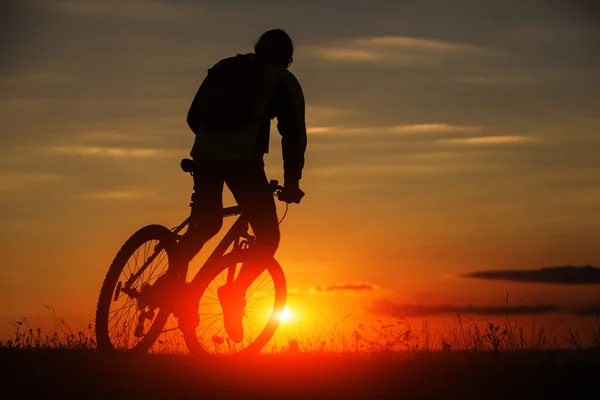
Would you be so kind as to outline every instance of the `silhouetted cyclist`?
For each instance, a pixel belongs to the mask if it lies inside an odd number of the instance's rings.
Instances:
[[[277,29],[264,32],[255,46],[255,53],[243,54],[222,60],[210,68],[191,105],[187,118],[188,125],[196,135],[191,155],[196,165],[193,176],[194,190],[191,202],[193,221],[180,244],[180,262],[188,263],[200,250],[206,241],[218,233],[222,225],[222,195],[224,182],[246,214],[256,237],[252,247],[255,260],[259,262],[260,257],[273,257],[279,245],[280,235],[274,198],[265,173],[263,155],[268,152],[271,119],[277,118],[277,128],[282,137],[282,149],[284,176],[284,189],[279,198],[289,203],[299,203],[304,194],[298,185],[302,176],[307,139],[306,135],[304,98],[300,84],[289,70],[293,60],[293,43],[285,31]],[[252,268],[242,268],[238,277],[231,285],[225,285],[218,289],[218,297],[223,307],[224,325],[231,340],[240,343],[243,337],[242,318],[244,314],[246,288],[255,278]]]

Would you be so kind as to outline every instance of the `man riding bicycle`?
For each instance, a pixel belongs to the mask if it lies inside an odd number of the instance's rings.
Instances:
[[[304,165],[304,155],[307,143],[304,98],[300,84],[289,70],[293,60],[293,43],[285,31],[277,29],[265,32],[256,44],[254,53],[242,54],[222,60],[211,68],[194,98],[187,117],[187,123],[196,136],[190,155],[194,161],[194,192],[192,196],[192,221],[178,248],[178,262],[188,264],[206,242],[220,231],[222,224],[222,194],[224,182],[246,215],[256,238],[252,245],[252,262],[260,262],[261,257],[272,258],[278,248],[280,236],[275,203],[264,169],[263,155],[268,152],[271,119],[277,118],[277,128],[282,137],[282,150],[284,174],[284,189],[278,199],[291,203],[299,203],[304,194],[299,185]],[[244,314],[246,289],[256,276],[256,269],[242,268],[236,280],[219,288],[217,293],[223,309],[225,329],[231,340],[238,343],[243,339],[242,318]]]

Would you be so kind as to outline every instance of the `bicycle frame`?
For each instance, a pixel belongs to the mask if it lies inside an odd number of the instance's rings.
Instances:
[[[223,218],[231,216],[240,215],[240,216],[211,254],[194,278],[190,283],[194,282],[200,274],[200,271],[205,271],[208,266],[214,261],[225,254],[225,253],[233,243],[234,249],[240,244],[240,239],[253,240],[254,236],[250,235],[248,232],[249,223],[247,219],[243,217],[240,206],[231,206],[223,209]],[[155,247],[154,251],[136,273],[131,276],[123,286],[127,288],[141,276],[147,268],[164,248],[160,244]],[[190,224],[191,219],[191,215],[178,226],[172,229],[173,234],[180,240],[184,236],[178,233]],[[228,273],[228,281],[233,278],[233,273]],[[187,264],[183,272],[187,275]]]
[[[223,209],[222,214],[223,218],[239,215],[239,217],[232,226],[219,243],[194,277],[189,283],[192,285],[196,283],[201,275],[206,272],[211,265],[218,265],[214,263],[226,253],[229,248],[233,245],[233,252],[240,244],[241,240],[251,241],[254,240],[254,236],[248,233],[249,223],[242,213],[240,206],[231,206]],[[179,239],[183,237],[179,232],[190,224],[191,216],[174,229],[173,227],[173,232]],[[235,265],[231,265],[227,275],[227,279],[228,283],[233,280],[235,272]],[[187,276],[187,264],[184,272]]]
[[[219,258],[224,255],[232,244],[234,250],[240,245],[240,239],[244,239],[248,241],[254,240],[254,237],[248,233],[249,224],[248,220],[244,217],[240,205],[223,208],[222,213],[222,218],[238,215],[240,216],[221,241],[217,246],[192,280],[190,284],[197,282],[201,272],[205,272],[211,265],[219,265],[213,263]],[[125,288],[130,288],[132,283],[138,279],[163,249],[160,244],[155,247],[154,252],[135,274],[132,275],[124,285]],[[180,240],[184,235],[178,234],[191,222],[191,215],[179,225],[171,230],[176,237]],[[275,179],[269,182],[274,194],[283,189]],[[235,272],[235,265],[231,265],[229,270],[227,279],[228,283],[233,279]],[[187,274],[187,263],[183,271],[185,277]],[[184,171],[189,172],[185,168]]]

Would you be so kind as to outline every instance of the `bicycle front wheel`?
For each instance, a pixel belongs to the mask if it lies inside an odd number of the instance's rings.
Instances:
[[[149,225],[139,230],[128,239],[117,254],[105,278],[99,296],[95,321],[97,346],[100,351],[121,351],[141,353],[148,351],[161,333],[171,311],[166,307],[162,307],[148,295],[159,277],[169,276],[171,260],[177,241],[169,229],[160,225]]]
[[[180,322],[180,327],[183,333],[186,345],[191,353],[197,356],[218,355],[247,355],[259,353],[271,339],[280,324],[286,301],[287,292],[285,276],[279,263],[274,259],[267,260],[259,266],[262,271],[248,287],[245,293],[246,302],[242,319],[243,329],[243,337],[241,341],[235,342],[229,338],[224,323],[223,309],[218,296],[219,288],[228,282],[228,274],[237,275],[244,262],[235,255],[231,254],[222,257],[218,264],[209,267],[193,290],[196,294],[190,295],[194,302],[193,309],[197,303],[199,320],[195,323]],[[203,274],[202,270],[198,273]]]

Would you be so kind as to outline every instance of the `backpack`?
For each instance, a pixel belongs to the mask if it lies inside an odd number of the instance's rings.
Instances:
[[[222,133],[235,132],[237,127],[246,126],[253,123],[258,123],[258,116],[254,112],[256,100],[258,97],[263,80],[263,69],[253,54],[239,54],[234,57],[224,59],[208,70],[208,73],[193,101],[188,116],[188,121],[193,120],[190,126],[197,134],[197,127],[202,123],[208,131]]]

